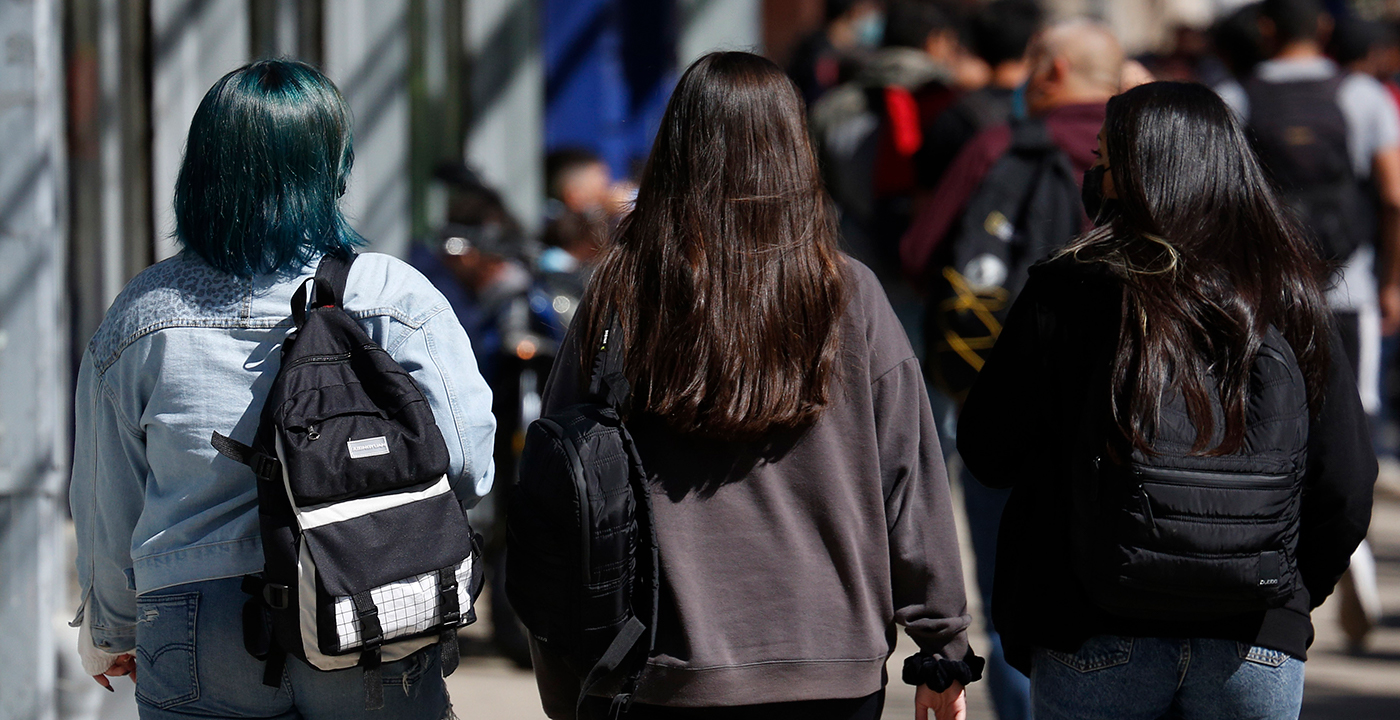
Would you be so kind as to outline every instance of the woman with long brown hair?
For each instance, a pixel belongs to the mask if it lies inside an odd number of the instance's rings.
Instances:
[[[627,423],[648,472],[660,552],[661,597],[657,643],[633,698],[632,717],[875,718],[883,710],[886,661],[894,649],[895,624],[904,626],[921,650],[905,664],[905,680],[917,685],[918,706],[948,720],[963,714],[962,685],[979,677],[981,662],[967,646],[968,617],[947,479],[918,362],[874,274],[838,250],[835,217],[808,140],[801,100],[780,68],[748,52],[723,52],[702,57],[682,77],[668,105],[632,211],[597,267],[546,393],[546,412],[578,402],[599,334],[616,318],[624,340],[624,372],[633,390]],[[549,716],[572,717],[580,678],[536,643],[536,673]]]

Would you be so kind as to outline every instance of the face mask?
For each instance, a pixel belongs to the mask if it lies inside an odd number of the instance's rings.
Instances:
[[[1081,198],[1087,214],[1096,227],[1106,223],[1117,213],[1117,199],[1107,198],[1103,196],[1103,183],[1105,175],[1109,168],[1102,165],[1096,165],[1089,168],[1084,175]]]
[[[864,48],[874,48],[882,44],[885,27],[885,18],[882,12],[870,12],[860,19],[856,27],[856,40],[858,45]]]

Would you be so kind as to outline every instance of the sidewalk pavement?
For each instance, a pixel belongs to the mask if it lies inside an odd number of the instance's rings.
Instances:
[[[1302,720],[1400,720],[1400,486],[1384,482],[1378,489],[1369,538],[1377,563],[1377,572],[1383,610],[1381,621],[1368,639],[1365,653],[1359,656],[1349,656],[1338,623],[1338,602],[1335,594],[1312,615],[1317,637],[1309,653]]]
[[[1337,604],[1335,595],[1313,614],[1318,637],[1310,651],[1302,720],[1400,720],[1400,490],[1385,486],[1378,492],[1370,539],[1377,562],[1384,617],[1369,639],[1364,656],[1347,655],[1344,639],[1337,622]],[[471,654],[471,650],[486,647],[483,622],[462,633],[467,652],[458,671],[447,681],[457,715],[465,720],[544,720],[532,675],[499,657]],[[902,659],[914,651],[912,642],[902,636],[901,644],[888,665],[890,679],[884,718],[907,720],[913,717],[913,689],[898,682]],[[969,720],[993,719],[985,684],[979,681],[968,688]],[[974,626],[971,640],[974,648],[985,647],[980,624]],[[969,583],[973,612],[981,617],[973,583]],[[969,557],[964,559],[966,577],[972,577]]]

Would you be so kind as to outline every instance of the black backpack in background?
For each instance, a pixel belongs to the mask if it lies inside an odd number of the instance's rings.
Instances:
[[[1082,228],[1083,215],[1080,186],[1067,156],[1054,142],[1044,122],[1032,118],[1012,123],[1012,146],[994,165],[970,200],[958,225],[939,250],[925,318],[929,381],[959,403],[965,397],[999,335],[1011,303],[1026,283],[1030,267],[1070,241]]]
[[[1191,453],[1196,434],[1180,391],[1166,391],[1149,454],[1127,447],[1108,418],[1108,370],[1099,371],[1095,384],[1102,393],[1085,414],[1072,492],[1073,510],[1070,527],[1076,572],[1093,603],[1117,616],[1191,622],[1283,606],[1300,585],[1296,555],[1309,420],[1306,387],[1292,349],[1276,328],[1271,325],[1251,371],[1245,441],[1241,450],[1222,457]],[[1212,411],[1216,417],[1214,445],[1223,434],[1223,409],[1212,386]]]
[[[267,661],[264,683],[279,688],[287,653],[322,671],[362,667],[367,709],[383,707],[381,663],[396,661],[434,643],[441,643],[442,674],[451,674],[458,662],[457,629],[475,620],[473,603],[481,587],[478,541],[447,478],[449,453],[427,400],[412,378],[387,352],[371,340],[341,304],[354,255],[347,259],[326,255],[317,267],[310,310],[305,283],[290,303],[296,330],[283,341],[280,368],[268,394],[251,447],[214,432],[211,442],[221,454],[252,467],[257,478],[261,535],[266,560],[263,574],[244,577],[243,589],[253,595],[244,609],[245,646],[252,655]]]
[[[1356,177],[1349,154],[1347,123],[1336,97],[1347,76],[1339,73],[1325,80],[1272,83],[1255,78],[1244,85],[1249,99],[1249,131],[1260,160],[1280,190],[1281,198],[1302,224],[1322,257],[1332,263],[1343,263],[1363,244],[1371,241],[1376,231],[1375,205],[1366,184]]]
[[[615,323],[601,336],[586,400],[534,421],[528,428],[518,480],[507,493],[507,557],[506,594],[517,615],[541,646],[563,657],[582,681],[577,707],[581,717],[587,696],[612,697],[611,718],[626,713],[648,655],[654,650],[659,589],[659,560],[652,507],[642,463],[620,413],[630,391],[622,370],[622,339]]]

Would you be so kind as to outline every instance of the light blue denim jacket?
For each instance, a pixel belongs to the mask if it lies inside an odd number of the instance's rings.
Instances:
[[[303,269],[297,278],[270,276],[242,279],[215,270],[196,255],[185,252],[141,272],[119,295],[83,356],[75,397],[75,447],[70,495],[78,542],[77,568],[83,600],[77,623],[87,613],[94,646],[110,653],[125,652],[134,648],[136,595],[175,585],[260,572],[263,566],[254,475],[249,468],[219,455],[209,443],[214,430],[251,443],[264,401],[279,367],[281,342],[291,328],[290,299],[296,288],[314,273],[314,265]],[[370,336],[410,373],[428,398],[449,450],[451,483],[464,507],[472,506],[492,487],[494,422],[489,388],[478,371],[468,338],[441,294],[411,266],[386,255],[367,253],[356,259],[349,276],[344,305]]]

